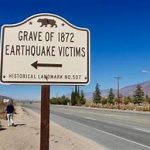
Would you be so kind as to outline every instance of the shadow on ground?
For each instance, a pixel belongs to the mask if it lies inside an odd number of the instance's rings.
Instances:
[[[0,131],[6,130],[6,128],[0,128]]]
[[[13,126],[15,127],[20,126],[25,126],[27,124],[14,124]]]

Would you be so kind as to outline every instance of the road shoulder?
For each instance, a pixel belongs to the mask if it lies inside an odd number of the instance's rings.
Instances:
[[[3,150],[7,150],[5,149],[14,150],[38,150],[40,146],[39,143],[40,143],[39,138],[40,140],[40,118],[38,114],[38,113],[32,111],[32,110],[17,106],[16,109],[17,114],[14,115],[14,121],[16,125],[15,127],[7,127],[7,121],[5,120],[1,120],[2,127],[0,131],[0,142],[1,140],[0,149]],[[51,121],[50,130],[50,149],[53,150],[104,150],[104,148],[96,143],[77,134],[64,128],[57,124]]]

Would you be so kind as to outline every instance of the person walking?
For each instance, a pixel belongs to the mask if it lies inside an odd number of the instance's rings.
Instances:
[[[14,111],[14,107],[11,101],[10,101],[7,106],[6,109],[7,116],[8,126],[14,126],[13,115]]]

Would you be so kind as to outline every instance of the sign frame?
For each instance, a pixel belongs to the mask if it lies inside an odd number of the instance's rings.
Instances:
[[[29,17],[23,21],[16,24],[6,24],[2,26],[1,31],[1,75],[0,79],[2,83],[7,84],[27,84],[44,85],[85,85],[89,84],[90,80],[90,31],[86,28],[81,28],[74,25],[73,25],[69,22],[63,18],[57,15],[46,13],[39,13],[41,14],[36,14],[32,16]],[[86,65],[87,71],[87,78],[86,82],[73,81],[69,82],[65,81],[50,81],[52,80],[44,81],[25,81],[27,80],[21,81],[12,81],[14,80],[8,81],[4,81],[3,68],[5,67],[3,63],[3,61],[4,55],[3,57],[4,50],[4,46],[5,28],[11,28],[15,27],[20,26],[33,19],[37,17],[47,17],[45,16],[50,17],[54,17],[60,20],[61,20],[66,23],[66,24],[72,28],[77,29],[75,30],[86,31],[87,33],[87,52],[87,67]],[[35,65],[36,62],[32,64],[33,65]]]

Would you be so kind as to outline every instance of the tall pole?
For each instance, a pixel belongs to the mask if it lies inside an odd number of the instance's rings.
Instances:
[[[78,96],[80,94],[80,90],[78,85],[77,88],[78,88],[77,90]]]
[[[78,91],[77,85],[75,85],[75,93],[79,92]]]
[[[48,85],[42,85],[41,88],[41,120],[40,135],[40,150],[49,150],[49,120],[50,118],[49,119],[50,110],[49,108],[50,104],[49,100],[50,94],[50,86]]]
[[[116,76],[118,77],[114,77],[117,81],[117,95],[118,107],[119,110],[119,105],[120,101],[119,103],[120,97],[120,86],[119,82],[121,78],[120,76]]]

